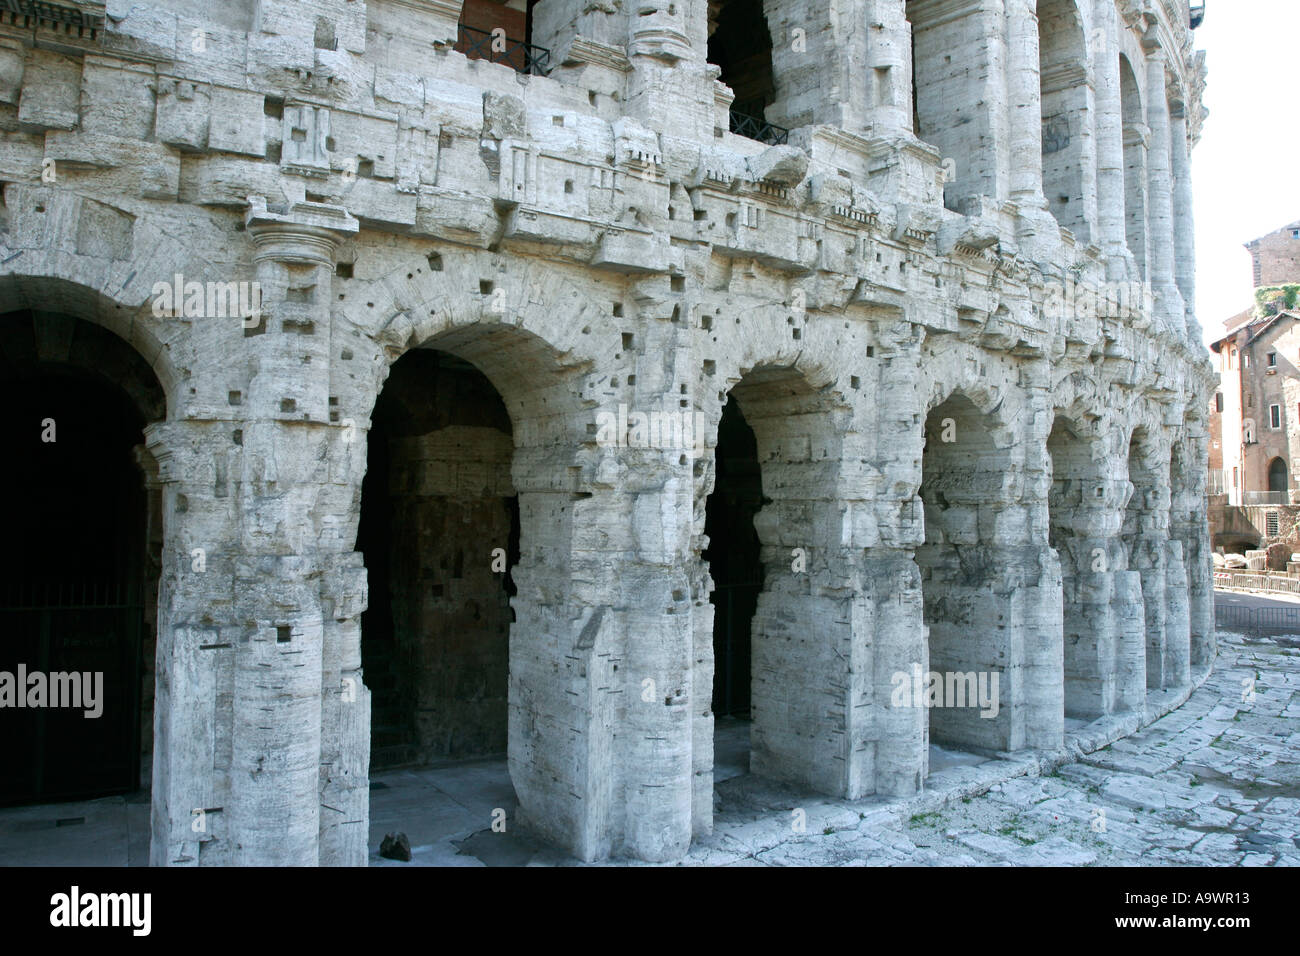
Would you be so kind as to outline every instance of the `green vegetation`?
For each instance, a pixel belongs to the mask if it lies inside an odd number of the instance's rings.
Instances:
[[[1256,317],[1261,318],[1277,315],[1282,309],[1291,310],[1295,309],[1300,298],[1300,284],[1285,284],[1285,285],[1262,287],[1255,291],[1256,307]]]

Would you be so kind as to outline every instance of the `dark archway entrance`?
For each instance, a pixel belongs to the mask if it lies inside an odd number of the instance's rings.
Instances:
[[[719,79],[733,90],[735,97],[731,107],[731,131],[750,138],[762,139],[767,107],[776,100],[776,89],[773,69],[771,36],[761,0],[714,0],[708,5],[712,27],[708,42],[708,61],[720,67]]]
[[[1268,488],[1270,492],[1279,492],[1284,493],[1289,489],[1288,471],[1286,463],[1281,457],[1272,459],[1268,468]]]
[[[6,751],[0,779],[0,804],[78,800],[132,792],[140,788],[142,757],[152,749],[153,635],[161,537],[157,497],[146,490],[139,457],[145,423],[165,417],[165,397],[151,369],[133,349],[103,328],[62,316],[26,312],[0,316],[0,396],[12,427],[12,455],[0,481],[9,508],[8,545],[0,562],[0,732]]]
[[[1003,695],[1012,700],[1008,601],[999,578],[1001,555],[994,545],[993,522],[988,519],[988,503],[999,500],[1008,466],[1007,453],[995,446],[986,418],[965,395],[955,394],[929,413],[926,421],[920,494],[925,510],[925,542],[916,550],[916,561],[921,570],[925,621],[928,631],[928,658],[919,669],[926,679],[936,674],[936,699],[912,700],[912,705],[926,707],[929,772],[966,760],[950,751],[988,752],[1020,749],[1024,730],[1012,724],[1012,707],[982,707],[981,698],[998,704]]]
[[[714,605],[714,682],[712,707],[715,718],[715,767],[748,770],[748,724],[751,702],[751,625],[764,580],[754,516],[763,504],[756,438],[734,397],[725,404],[719,427],[715,459],[716,485],[706,504],[705,532],[710,545],[703,553],[715,585],[709,601]]]
[[[373,413],[358,539],[368,569],[370,602],[362,618],[362,661],[366,684],[372,693],[372,769],[424,764],[437,759],[505,754],[507,747],[509,630],[513,615],[508,600],[515,593],[509,570],[518,562],[519,513],[510,478],[513,443],[510,418],[497,390],[477,368],[447,352],[416,348],[395,363]]]

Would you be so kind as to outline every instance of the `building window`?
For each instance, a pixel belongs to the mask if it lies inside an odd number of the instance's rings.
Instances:
[[[1234,348],[1230,350],[1229,356],[1228,367],[1230,369],[1234,368],[1237,357],[1237,350]]]
[[[1266,512],[1266,535],[1270,537],[1275,537],[1279,535],[1279,516],[1277,512]]]
[[[1300,239],[1300,229],[1293,229],[1291,235],[1291,239]]]
[[[1267,354],[1267,363],[1269,368],[1275,368],[1277,364],[1277,356],[1275,352],[1271,352]]]
[[[1270,428],[1276,430],[1281,428],[1281,406],[1278,404],[1273,404],[1269,406],[1270,422]]]
[[[1215,393],[1215,411],[1218,413],[1222,413],[1224,409],[1223,397],[1222,393]]]

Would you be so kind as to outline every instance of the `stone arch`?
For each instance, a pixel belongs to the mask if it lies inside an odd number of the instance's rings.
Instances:
[[[933,743],[984,753],[1059,744],[1063,730],[1061,706],[1060,570],[1046,541],[1046,528],[1033,492],[1041,449],[1029,406],[1007,400],[1013,395],[981,374],[978,384],[944,384],[936,377],[928,407],[919,496],[924,508],[924,543],[917,547],[929,644],[921,669],[948,684],[970,683],[970,675],[998,701],[997,707],[962,706],[962,698],[927,707]]]
[[[1116,635],[1111,613],[1114,587],[1111,548],[1119,525],[1112,495],[1108,493],[1104,441],[1099,437],[1099,416],[1073,410],[1057,412],[1047,443],[1051,477],[1049,496],[1049,542],[1059,555],[1062,571],[1062,608],[1065,715],[1067,719],[1092,719],[1121,709],[1116,666],[1117,654]]]
[[[80,282],[84,275],[78,275],[59,257],[42,257],[36,262],[23,262],[21,272],[5,273],[0,270],[0,315],[29,310],[34,315],[72,317],[107,330],[136,353],[151,370],[162,390],[167,407],[174,407],[178,401],[177,390],[182,379],[169,341],[176,337],[163,327],[166,320],[154,317],[138,295],[114,296]]]
[[[1170,447],[1163,438],[1159,421],[1140,413],[1130,433],[1127,462],[1127,476],[1131,491],[1124,515],[1122,537],[1127,555],[1127,569],[1137,575],[1137,600],[1134,611],[1141,609],[1141,632],[1144,636],[1144,659],[1141,665],[1146,687],[1158,689],[1165,686],[1167,597],[1166,592],[1166,574],[1169,562],[1168,540]]]
[[[855,714],[845,706],[847,663],[856,656],[852,606],[857,599],[844,588],[852,573],[850,554],[838,532],[845,506],[840,498],[844,437],[852,412],[830,393],[830,383],[817,384],[827,371],[807,362],[747,362],[726,379],[732,386],[717,396],[719,412],[709,414],[710,423],[723,420],[722,404],[734,403],[753,437],[753,467],[758,471],[761,499],[751,518],[761,579],[749,628],[751,660],[751,737],[749,769],[755,774],[836,795],[859,797],[867,786],[855,749]],[[730,619],[715,597],[697,625],[697,646],[710,649],[700,676],[711,683],[715,671],[714,640]],[[712,475],[705,464],[705,513],[716,513],[718,496],[730,490],[713,479],[722,469],[715,452]],[[716,583],[705,563],[705,591]],[[721,543],[709,541],[709,551],[715,554]],[[703,530],[701,523],[697,498],[696,528]],[[699,631],[709,632],[707,644]]]
[[[1146,109],[1138,77],[1127,54],[1120,52],[1119,57],[1121,111],[1123,130],[1124,179],[1125,189],[1125,233],[1129,251],[1133,254],[1141,277],[1147,278],[1150,253],[1150,243],[1148,229],[1147,152],[1149,133],[1146,121]]]
[[[583,622],[575,649],[573,610],[593,597],[574,595],[575,582],[610,575],[600,553],[587,554],[574,536],[595,520],[579,513],[593,506],[592,492],[579,490],[596,476],[589,448],[592,403],[582,401],[581,370],[562,364],[556,350],[542,336],[518,323],[484,321],[484,315],[434,315],[405,327],[402,345],[384,349],[386,386],[411,389],[411,403],[433,401],[433,417],[401,441],[406,460],[388,463],[394,485],[417,489],[429,534],[402,546],[418,559],[436,538],[437,527],[471,513],[481,517],[486,527],[429,559],[435,595],[420,605],[438,633],[453,634],[462,610],[482,626],[484,643],[509,635],[497,654],[472,648],[473,658],[430,647],[424,655],[438,657],[438,685],[423,689],[458,714],[456,727],[416,727],[416,738],[425,756],[437,753],[440,732],[467,743],[461,754],[504,750],[518,802],[518,820],[585,859],[604,854],[610,835],[572,797],[608,806],[614,784],[610,774],[593,775],[566,750],[583,744],[588,733],[611,744],[615,723],[612,702],[596,710],[572,698],[568,681],[591,667],[609,666],[608,632],[585,634],[602,616]],[[444,690],[458,679],[453,670],[467,661],[480,669],[485,696],[451,698]],[[418,396],[420,382],[437,384],[438,395]],[[576,776],[556,786],[557,764]],[[375,404],[369,418],[384,421],[389,411]],[[394,372],[400,364],[416,362],[415,374]],[[494,569],[498,549],[505,553],[505,566]],[[574,727],[584,735],[574,742]]]
[[[60,712],[20,712],[33,726],[17,730],[0,802],[66,800],[133,792],[140,787],[143,761],[167,762],[165,733],[155,748],[155,706],[160,727],[170,719],[165,695],[155,702],[155,672],[167,666],[157,649],[160,574],[163,544],[163,511],[157,464],[144,443],[147,430],[168,417],[165,388],[144,355],[94,316],[83,320],[74,310],[91,302],[106,307],[89,289],[39,277],[0,279],[0,303],[17,304],[32,298],[58,313],[25,308],[0,314],[0,386],[14,431],[11,465],[3,480],[7,500],[20,505],[9,523],[11,544],[0,580],[0,611],[6,635],[0,669],[12,673],[19,662],[31,670],[97,673],[101,680],[98,719],[71,727]],[[35,763],[22,768],[24,749]]]
[[[1059,225],[1070,230],[1085,244],[1095,237],[1097,212],[1096,149],[1092,127],[1094,114],[1093,91],[1089,78],[1085,21],[1075,0],[1039,0],[1038,6],[1043,169],[1043,190],[1049,206]]]
[[[1286,461],[1280,457],[1275,457],[1268,465],[1268,491],[1285,493],[1289,490],[1289,477]]]

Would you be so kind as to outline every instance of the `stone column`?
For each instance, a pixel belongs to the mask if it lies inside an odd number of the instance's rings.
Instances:
[[[1043,187],[1042,128],[1042,106],[1040,72],[1039,24],[1036,12],[1037,0],[1003,0],[1006,12],[1005,23],[1007,42],[1006,101],[1009,129],[1009,198],[1019,206],[1017,237],[1023,255],[1034,260],[1050,259],[1059,244],[1059,224],[1049,210]]]
[[[1204,421],[1188,420],[1185,425],[1186,468],[1173,490],[1175,505],[1171,509],[1171,531],[1182,543],[1188,588],[1189,669],[1207,667],[1214,660],[1216,635],[1214,617],[1213,571],[1205,490],[1208,472],[1208,438]]]
[[[1156,690],[1170,685],[1166,679],[1168,650],[1166,644],[1167,600],[1166,577],[1170,555],[1168,525],[1168,493],[1165,481],[1140,485],[1134,488],[1135,501],[1128,506],[1132,517],[1125,528],[1129,546],[1129,570],[1137,573],[1144,615],[1146,687]]]
[[[905,15],[905,3],[897,0],[847,0],[842,6],[834,28],[851,18],[852,33],[866,35],[865,49],[868,86],[866,93],[866,119],[872,134],[882,137],[911,129],[911,71],[912,61],[910,35]],[[852,76],[858,48],[854,45],[843,52]],[[852,109],[856,97],[845,104],[845,129],[848,123],[856,120],[856,111]],[[865,6],[863,13],[856,12]]]
[[[910,706],[894,707],[892,698],[898,687],[898,675],[911,676],[914,664],[924,675],[930,668],[920,572],[910,552],[881,550],[873,553],[872,604],[874,611],[874,655],[872,675],[876,731],[874,769],[876,794],[889,797],[905,797],[921,792],[928,769],[927,724],[925,709],[912,701]],[[909,510],[921,513],[923,504],[917,499]]]
[[[1042,127],[1038,19],[1036,13],[1037,0],[1005,0],[1007,42],[1007,107],[1009,114],[1011,163],[1010,168],[1010,198],[1026,207],[1046,207],[1042,183]]]
[[[1188,126],[1184,108],[1180,104],[1174,111],[1171,122],[1172,174],[1174,183],[1173,198],[1173,224],[1175,239],[1175,277],[1184,307],[1188,341],[1199,344],[1201,339],[1200,327],[1195,314],[1195,260],[1193,198],[1189,149]]]
[[[1150,132],[1150,143],[1147,162],[1148,188],[1148,228],[1151,250],[1148,278],[1157,297],[1157,313],[1180,334],[1185,333],[1186,323],[1182,301],[1175,280],[1175,257],[1170,113],[1166,90],[1166,53],[1157,48],[1147,52],[1147,119]]]
[[[1114,610],[1115,574],[1110,569],[1109,560],[1113,539],[1098,536],[1077,538],[1074,554],[1062,556],[1062,564],[1070,563],[1063,582],[1067,612],[1065,622],[1065,713],[1067,717],[1091,719],[1117,711],[1117,640]]]
[[[869,129],[878,136],[910,129],[910,44],[903,0],[764,0],[763,8],[772,40],[772,66],[777,96],[766,112],[769,121],[791,128],[813,124],[826,124],[859,134]]]
[[[229,860],[229,738],[235,707],[217,703],[228,692],[234,652],[244,632],[231,609],[234,548],[230,545],[225,503],[212,493],[214,472],[224,469],[226,454],[204,453],[207,445],[219,447],[222,429],[208,423],[171,420],[146,427],[146,445],[158,468],[158,482],[163,494],[164,542],[158,596],[150,862],[154,866],[192,866]]]
[[[958,0],[943,4],[927,4],[913,11],[906,88],[903,100],[908,127],[920,139],[938,148],[950,174],[945,190],[945,203],[949,209],[971,213],[978,209],[980,196],[1003,200],[1009,197],[1009,144],[1008,140],[1006,16],[1002,0]],[[960,83],[950,82],[944,57],[963,63],[967,79]],[[914,97],[920,125],[912,125],[911,109]]]
[[[1099,242],[1107,261],[1107,276],[1110,281],[1123,281],[1132,278],[1132,257],[1127,248],[1125,218],[1124,139],[1118,50],[1118,23],[1114,0],[1096,0],[1093,36],[1099,40],[1094,52],[1095,74],[1095,112]]]
[[[330,425],[330,293],[336,245],[344,235],[357,231],[357,222],[337,207],[305,202],[289,203],[283,212],[271,211],[255,198],[246,217],[262,299],[260,321],[243,332],[251,369],[239,460],[240,552],[234,563],[235,595],[248,623],[234,654],[230,816],[233,864],[317,865],[321,860],[321,834],[333,830],[323,811],[341,815],[354,829],[364,829],[368,751],[368,701],[359,678],[359,562],[350,561],[352,586],[341,584],[323,601],[322,578],[334,579],[352,544],[322,533],[330,516],[348,515],[352,502],[352,484],[332,482],[328,462],[347,453],[339,448],[340,429]],[[365,836],[359,837],[341,857],[337,845],[326,854],[329,863],[364,863]],[[341,754],[336,777],[322,782],[322,754]],[[341,722],[343,713],[359,715],[346,723],[348,741],[339,740],[341,726],[325,724],[324,717]],[[343,806],[322,807],[322,783],[329,785]],[[345,710],[334,702],[344,696],[343,675],[354,681]]]

